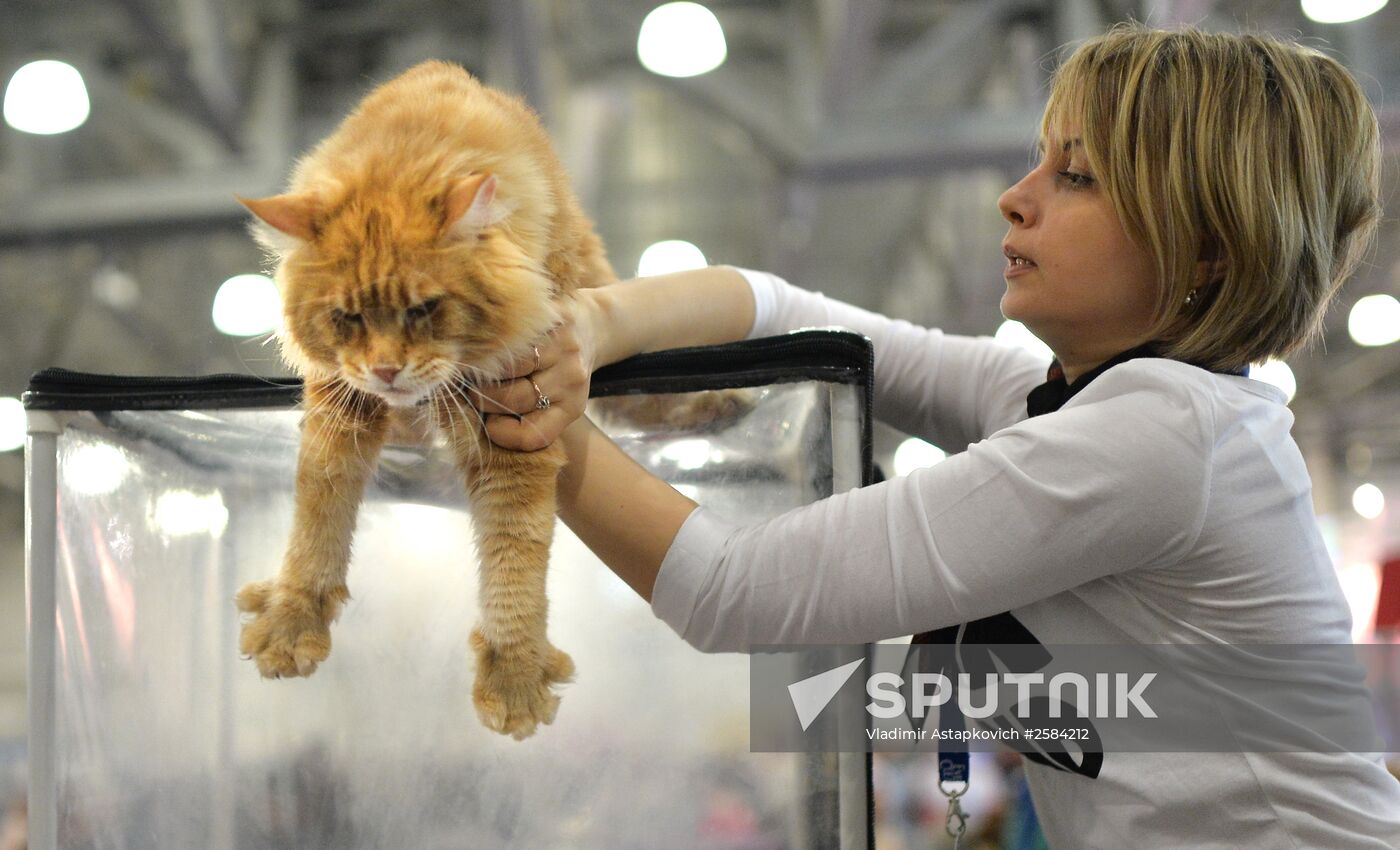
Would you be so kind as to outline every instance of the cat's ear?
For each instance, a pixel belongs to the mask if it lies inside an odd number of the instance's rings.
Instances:
[[[446,201],[447,234],[457,238],[473,238],[486,228],[507,218],[508,211],[502,203],[496,199],[497,178],[492,174],[476,172],[456,182],[449,190]]]
[[[267,225],[282,233],[304,241],[311,241],[315,235],[315,220],[320,210],[319,198],[315,193],[304,193],[286,194],[257,199],[238,198],[239,202]]]

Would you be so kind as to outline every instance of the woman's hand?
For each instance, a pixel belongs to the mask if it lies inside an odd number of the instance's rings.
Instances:
[[[531,353],[522,367],[523,373],[501,382],[478,387],[476,406],[485,416],[487,436],[495,443],[504,448],[523,451],[535,451],[550,445],[564,429],[582,415],[588,397],[594,362],[594,307],[589,290],[580,290],[572,303],[565,303],[564,319],[536,344],[538,364]]]

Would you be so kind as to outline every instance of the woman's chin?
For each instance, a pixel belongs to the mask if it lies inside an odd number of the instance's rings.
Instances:
[[[1014,292],[1009,285],[1008,290],[1003,295],[1000,301],[1000,312],[1005,319],[1026,324],[1027,316],[1031,314],[1026,308],[1025,299],[1020,293]]]

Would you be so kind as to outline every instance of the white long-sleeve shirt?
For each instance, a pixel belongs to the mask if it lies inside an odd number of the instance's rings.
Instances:
[[[1027,419],[1026,394],[1045,379],[1046,362],[987,338],[958,337],[887,318],[794,287],[771,275],[741,269],[753,288],[757,313],[751,337],[837,324],[868,335],[875,348],[875,417],[957,453],[907,476],[834,496],[755,525],[735,527],[700,507],[685,521],[662,564],[653,591],[652,610],[686,640],[704,651],[743,651],[755,645],[868,642],[949,626],[1008,611],[1043,644],[1321,644],[1350,642],[1351,616],[1313,515],[1310,480],[1290,430],[1293,420],[1280,390],[1257,381],[1156,358],[1135,359],[1107,369],[1054,413]],[[1142,847],[1359,848],[1400,847],[1400,786],[1377,757],[1351,753],[1171,754],[1109,753],[1095,778],[1028,763],[1029,782],[1044,830],[1055,848]]]

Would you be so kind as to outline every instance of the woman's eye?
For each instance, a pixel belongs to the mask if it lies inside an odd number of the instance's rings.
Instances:
[[[1083,188],[1092,184],[1095,180],[1087,175],[1081,174],[1067,170],[1057,172],[1063,178],[1074,188]]]

